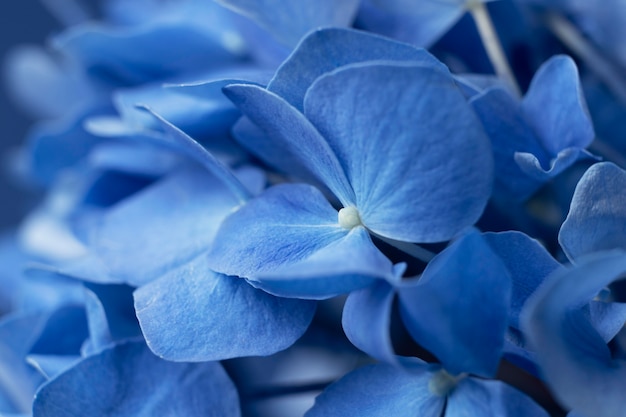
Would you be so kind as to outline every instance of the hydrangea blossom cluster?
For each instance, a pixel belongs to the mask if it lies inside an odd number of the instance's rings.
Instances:
[[[0,244],[0,416],[367,416],[625,417],[626,294],[621,280],[626,274],[626,74],[623,35],[626,3],[611,1],[615,13],[606,13],[606,6],[569,0],[134,0],[100,0],[98,15],[88,15],[79,0],[48,4],[68,25],[44,47],[21,47],[7,63],[7,83],[16,99],[40,119],[15,158],[20,182],[41,188],[44,197],[19,225],[3,232]]]

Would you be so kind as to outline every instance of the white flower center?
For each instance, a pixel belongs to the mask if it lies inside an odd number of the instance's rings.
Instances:
[[[338,215],[338,222],[341,227],[349,230],[353,228],[362,224],[360,216],[358,210],[354,207],[345,207],[339,210]]]

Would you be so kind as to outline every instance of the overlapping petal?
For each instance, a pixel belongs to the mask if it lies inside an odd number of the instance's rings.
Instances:
[[[263,356],[272,354],[291,346],[307,329],[315,311],[315,302],[276,297],[254,288],[243,279],[221,275],[210,270],[203,256],[192,262],[137,290],[134,295],[137,314],[144,334],[152,351],[167,360],[182,361],[199,361],[218,360],[246,356]]]
[[[174,20],[170,22],[164,21],[157,24],[144,25],[123,29],[94,25],[78,26],[56,38],[55,45],[58,49],[76,58],[90,72],[115,85],[131,85],[142,84],[150,81],[169,78],[184,72],[191,73],[194,68],[200,69],[220,65],[227,65],[237,61],[238,57],[223,47],[220,42],[198,26],[186,25]]]
[[[168,362],[158,358],[141,342],[128,342],[105,350],[99,354],[87,358],[50,381],[38,391],[33,407],[33,417],[58,417],[78,415],[119,416],[166,416],[199,415],[227,417],[236,417],[240,415],[238,395],[231,381],[218,363],[191,364]],[[98,380],[97,385],[92,382]]]
[[[465,227],[472,225],[481,215],[491,192],[492,180],[492,162],[489,157],[490,145],[479,123],[449,74],[433,68],[411,63],[369,63],[346,66],[318,78],[309,89],[305,98],[305,115],[324,137],[335,154],[347,176],[356,198],[355,204],[366,227],[374,232],[393,239],[414,242],[432,242],[448,240]]]
[[[252,19],[275,36],[279,40],[289,46],[295,46],[302,36],[310,30],[318,27],[337,26],[349,26],[354,18],[359,4],[359,0],[308,0],[302,1],[286,0],[217,0],[222,4]]]
[[[574,61],[568,56],[562,55],[554,57],[545,63],[537,72],[534,77],[527,93],[521,103],[521,108],[523,116],[550,155],[555,155],[563,149],[570,147],[584,148],[594,139],[594,133],[579,79],[578,70]]]
[[[309,417],[340,417],[372,417],[384,415],[391,415],[401,417],[413,417],[417,415],[425,417],[440,417],[445,405],[445,398],[433,395],[428,388],[428,383],[432,374],[426,371],[427,365],[422,365],[421,373],[413,374],[393,367],[389,365],[379,364],[361,368],[347,375],[333,384],[317,397],[315,404],[304,416]]]
[[[298,110],[303,111],[304,99],[307,90],[316,79],[326,73],[346,65],[369,61],[381,60],[413,62],[440,68],[445,71],[445,66],[424,49],[418,48],[369,33],[346,28],[327,28],[314,31],[307,35],[289,57],[281,65],[267,87],[271,91],[283,98]]]
[[[549,417],[548,413],[527,396],[514,388],[499,381],[480,380],[475,378],[467,378],[462,380],[448,398],[445,417],[465,417],[470,409],[472,416],[499,417]]]
[[[626,248],[626,172],[614,164],[607,162],[592,165],[578,182],[571,204],[569,213],[559,232],[559,242],[569,258],[575,261],[583,255],[598,251],[621,248]]]
[[[626,272],[626,252],[617,251],[603,252],[580,259],[578,265],[572,268],[555,272],[533,297],[529,301],[524,311],[522,326],[527,336],[537,353],[537,358],[546,380],[557,398],[566,406],[574,409],[586,415],[602,417],[617,416],[623,412],[624,402],[621,385],[626,375],[626,367],[623,359],[614,359],[601,335],[596,331],[589,320],[578,307],[583,306],[608,284],[624,276]]]
[[[364,0],[359,16],[359,20],[366,29],[378,33],[423,47],[429,47],[448,31],[461,17],[466,11],[465,0],[456,1],[424,0],[419,1],[403,0],[380,1],[376,0]]]
[[[588,158],[593,156],[584,149],[594,140],[594,131],[581,90],[577,67],[573,60],[566,56],[556,56],[545,62],[535,75],[525,97],[519,102],[502,89],[493,87],[472,98],[471,102],[482,121],[493,143],[496,163],[497,192],[503,197],[525,200],[543,184],[560,173],[580,159]]]
[[[346,205],[354,202],[353,192],[335,154],[330,149],[328,144],[312,124],[301,113],[282,98],[267,90],[253,85],[232,85],[224,88],[225,93],[249,119],[257,125],[272,141],[263,141],[260,145],[262,155],[277,148],[282,149],[281,154],[286,154],[286,158],[295,158],[309,174],[317,178],[324,184]],[[274,160],[273,156],[270,161]]]
[[[505,266],[476,231],[464,236],[438,255],[429,263],[421,277],[415,284],[405,286],[399,289],[401,313],[407,328],[416,341],[438,357],[446,371],[454,375],[466,372],[488,377],[494,377],[501,357],[511,294],[511,278]]]
[[[103,268],[113,281],[141,285],[159,277],[169,270],[189,261],[199,254],[206,251],[212,244],[221,222],[239,202],[237,198],[216,179],[199,168],[190,167],[177,172],[139,193],[119,203],[105,214],[95,228],[89,232],[89,247],[95,257],[100,259],[101,266],[93,265],[96,270]],[[89,273],[84,266],[82,272]],[[86,274],[85,279],[91,278]]]
[[[287,263],[269,271],[258,273],[249,282],[253,285],[275,295],[311,299],[323,299],[346,293],[371,285],[378,279],[393,279],[393,267],[391,262],[373,243],[367,231],[361,227],[355,227],[344,237],[331,242],[304,259],[295,263]]]
[[[377,279],[390,277],[393,271],[391,263],[373,244],[366,231],[360,226],[348,231],[339,225],[337,212],[317,189],[311,186],[294,184],[274,186],[232,214],[222,223],[214,245],[208,255],[211,268],[228,275],[237,275],[248,278],[253,285],[280,296],[317,299],[329,297],[367,286]],[[242,230],[246,230],[246,239],[239,239]]]
[[[348,297],[344,306],[342,318],[342,326],[347,337],[355,346],[377,359],[392,364],[396,362],[395,355],[391,341],[390,330],[392,304],[396,293],[394,288],[387,282],[381,280],[368,287],[351,293]]]

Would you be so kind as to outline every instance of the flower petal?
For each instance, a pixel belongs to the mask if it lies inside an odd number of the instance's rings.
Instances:
[[[345,416],[376,417],[384,415],[402,417],[440,417],[445,405],[445,398],[437,396],[431,393],[428,387],[432,374],[426,371],[426,366],[418,373],[414,374],[383,364],[377,364],[364,367],[350,373],[326,389],[315,401],[315,405],[306,413],[304,417],[338,417]]]
[[[579,307],[584,305],[606,286],[626,273],[626,252],[616,251],[598,253],[579,260],[578,266],[565,270],[555,272],[528,302],[523,313],[522,327],[529,341],[536,351],[538,361],[545,379],[555,396],[563,405],[590,416],[606,417],[621,415],[625,406],[622,384],[626,375],[625,360],[613,359],[605,342]]]
[[[293,264],[306,258],[317,251],[346,236],[349,232],[338,225],[337,212],[316,187],[300,184],[284,184],[270,188],[258,197],[251,200],[224,220],[215,239],[216,243],[209,252],[210,267],[216,271],[228,275],[235,275],[247,278],[253,278],[272,271],[285,264]]]
[[[79,60],[86,70],[98,74],[100,78],[118,84],[126,85],[141,84],[174,76],[194,68],[214,68],[218,65],[231,64],[237,59],[206,31],[198,25],[187,25],[180,21],[172,20],[149,25],[140,25],[131,29],[123,30],[90,24],[75,27],[54,39],[55,47]]]
[[[294,46],[306,32],[317,27],[334,26],[349,26],[354,18],[359,4],[358,0],[256,0],[218,0],[218,2],[252,19],[275,36],[278,40],[289,46]]]
[[[309,299],[325,299],[371,285],[378,279],[392,279],[393,273],[392,263],[380,251],[373,243],[367,231],[362,227],[355,227],[344,237],[330,243],[299,262],[278,267],[277,269],[257,274],[250,282],[254,286],[276,295]]]
[[[102,219],[91,232],[89,248],[100,261],[93,266],[94,270],[104,270],[113,282],[125,282],[136,286],[144,284],[162,275],[171,269],[191,260],[200,253],[209,249],[222,221],[238,203],[238,199],[219,181],[201,169],[191,167],[179,171],[114,206]],[[83,273],[89,273],[88,268],[82,267]],[[90,275],[83,277],[89,280]]]
[[[519,329],[519,316],[523,306],[527,300],[536,290],[540,286],[544,279],[561,266],[539,242],[520,232],[512,231],[497,233],[485,233],[484,237],[491,249],[502,261],[511,275],[512,281],[512,294],[509,320],[509,324]]]
[[[562,225],[559,234],[559,242],[569,258],[575,261],[582,256],[593,252],[617,248],[626,249],[626,172],[610,162],[604,162],[592,165],[579,181],[573,196],[568,216]]]
[[[346,66],[318,78],[308,91],[305,100],[305,114],[325,138],[340,162],[356,195],[356,206],[366,227],[383,236],[410,242],[432,242],[448,240],[464,228],[473,224],[480,216],[490,195],[493,178],[490,144],[480,124],[450,75],[437,68],[409,63],[372,62]]]
[[[143,342],[128,342],[108,349],[99,354],[87,358],[49,382],[38,391],[33,407],[33,415],[37,417],[57,417],[79,415],[131,417],[199,415],[212,416],[236,417],[240,416],[238,396],[234,386],[220,365],[214,362],[198,364],[175,363],[162,360],[153,355]]]
[[[463,15],[467,11],[462,1],[429,1],[393,0],[384,2],[375,0],[364,0],[359,16],[359,20],[365,29],[413,44],[422,47],[429,47],[448,31]]]
[[[314,31],[305,37],[291,55],[279,68],[267,88],[284,99],[297,109],[303,111],[305,92],[316,79],[326,73],[345,65],[374,60],[407,61],[416,62],[445,68],[445,66],[425,50],[372,34],[351,29],[337,28],[327,28]]]
[[[521,104],[522,114],[546,150],[553,158],[564,149],[572,147],[583,148],[589,145],[595,136],[592,123],[587,108],[580,83],[576,64],[569,56],[561,55],[552,58],[541,66],[533,78],[530,87]]]
[[[351,293],[348,297],[344,306],[342,318],[342,325],[345,333],[349,340],[358,348],[377,359],[392,364],[396,363],[395,353],[391,341],[390,331],[391,313],[392,304],[395,296],[395,289],[388,283],[382,280],[366,288]]]
[[[151,349],[159,356],[172,361],[198,361],[219,360],[245,356],[264,356],[272,354],[291,346],[307,329],[315,311],[315,302],[276,297],[254,288],[243,279],[221,275],[210,270],[203,256],[159,279],[135,291],[135,306],[142,330]]]
[[[548,413],[523,393],[499,381],[480,380],[475,378],[467,378],[462,380],[448,398],[445,417],[479,416],[484,417],[549,417]]]
[[[270,141],[257,135],[254,139],[263,139],[245,145],[253,145],[252,152],[264,159],[267,153],[270,162],[275,160],[275,149],[283,149],[290,159],[295,159],[314,176],[329,188],[345,205],[354,201],[354,194],[336,157],[324,139],[311,123],[301,113],[282,98],[269,91],[254,85],[243,85],[236,84],[225,87],[224,92],[247,117],[259,127]]]
[[[444,368],[451,374],[470,373],[487,377],[494,377],[501,358],[511,296],[511,279],[505,266],[489,247],[480,234],[472,232],[463,237],[439,254],[428,264],[421,277],[414,285],[401,287],[398,291],[402,316],[407,328],[416,341],[440,359]]]

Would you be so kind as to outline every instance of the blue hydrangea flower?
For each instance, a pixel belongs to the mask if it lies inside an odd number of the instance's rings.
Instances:
[[[315,405],[304,415],[308,417],[323,416],[368,416],[392,415],[396,416],[453,417],[468,415],[483,416],[548,417],[547,413],[533,401],[517,390],[501,382],[465,377],[458,378],[451,376],[437,366],[420,363],[410,372],[384,364],[367,366],[350,373],[332,385],[316,398]]]
[[[594,139],[594,132],[581,89],[576,66],[571,58],[564,56],[557,56],[545,63],[536,74],[525,97],[519,102],[503,89],[491,88],[472,98],[471,102],[481,119],[492,141],[496,164],[496,179],[494,193],[497,198],[523,200],[527,199],[544,184],[580,159],[591,156],[585,149]]]
[[[613,356],[604,337],[596,329],[580,307],[598,295],[603,288],[622,277],[626,269],[624,251],[617,250],[612,252],[600,252],[579,259],[577,266],[555,272],[528,302],[523,311],[522,327],[536,353],[541,371],[555,396],[565,406],[587,416],[618,416],[624,411],[624,401],[621,388],[624,377],[624,361],[618,356]],[[618,329],[622,328],[624,321],[616,323]],[[623,349],[619,344],[617,349]]]
[[[330,72],[319,74],[325,68],[309,70],[305,80],[281,87],[293,104],[270,90],[278,84],[278,73],[267,89],[251,85],[233,85],[225,89],[227,95],[264,133],[265,137],[252,143],[254,149],[267,155],[269,143],[286,151],[288,160],[329,189],[344,207],[338,212],[318,190],[310,186],[286,184],[272,188],[228,217],[221,227],[216,239],[220,242],[209,254],[211,266],[219,272],[250,278],[263,289],[281,295],[318,298],[330,296],[366,285],[377,277],[391,277],[391,267],[373,245],[368,233],[406,242],[431,242],[447,240],[478,219],[491,191],[491,171],[488,144],[480,127],[448,72],[438,63],[426,58],[419,63],[369,62],[347,65]],[[293,60],[283,65],[282,70],[304,61],[300,56],[312,55],[302,43],[303,52],[295,51]],[[445,117],[437,108],[454,109],[454,118]],[[247,239],[239,239],[245,229]]]

